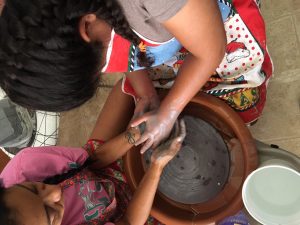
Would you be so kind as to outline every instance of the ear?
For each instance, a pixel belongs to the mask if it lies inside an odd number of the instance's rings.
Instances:
[[[87,43],[91,42],[91,28],[93,23],[96,22],[97,18],[95,14],[87,14],[82,17],[79,22],[79,32],[84,41],[89,42]]]

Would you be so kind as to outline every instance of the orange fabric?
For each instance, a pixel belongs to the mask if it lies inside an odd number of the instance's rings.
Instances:
[[[5,167],[9,161],[10,159],[0,148],[0,171],[2,171]]]

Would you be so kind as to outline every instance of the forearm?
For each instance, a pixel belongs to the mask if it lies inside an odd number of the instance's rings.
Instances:
[[[126,75],[130,82],[137,95],[137,96],[141,98],[146,96],[149,97],[156,95],[156,91],[154,87],[153,86],[151,79],[148,76],[147,70],[137,70],[139,71],[135,71],[127,73],[126,74]]]
[[[123,218],[121,219],[120,224],[141,225],[145,223],[147,219],[150,214],[150,212],[153,202],[158,185],[159,181],[163,168],[156,164],[152,164],[146,172],[143,178],[134,194],[133,198],[129,204],[126,212]]]
[[[94,169],[102,168],[110,164],[123,156],[128,150],[132,148],[134,144],[139,137],[140,136],[138,132],[135,128],[130,128],[130,129],[113,138],[109,140],[105,143],[97,148],[93,154],[91,156],[94,161],[94,163],[90,166]]]
[[[174,137],[165,142],[153,151],[151,157],[151,163],[143,178],[134,194],[133,198],[129,204],[126,212],[124,216],[117,224],[120,225],[126,224],[135,225],[141,225],[145,223],[150,213],[153,203],[156,191],[159,183],[160,177],[164,167],[171,161],[181,148],[182,141],[184,140],[186,133],[185,124],[183,120],[181,120],[179,126],[175,126]]]
[[[194,0],[189,0],[183,8],[174,16],[168,20],[163,22],[163,24],[169,32],[173,34],[176,38],[190,53],[190,54],[181,67],[177,78],[170,92],[161,105],[161,110],[164,111],[176,110],[179,114],[185,106],[190,100],[200,89],[214,72],[217,67],[223,58],[225,53],[226,40],[226,36],[222,19],[217,2],[213,0],[204,1]]]
[[[205,84],[209,78],[214,72],[221,60],[221,56],[217,57],[207,58],[200,59],[190,54],[186,59],[179,71],[178,76],[173,86],[167,95],[161,103],[160,109],[160,113],[164,114],[169,112],[170,115],[174,114],[174,117],[177,117],[190,100],[196,95]]]

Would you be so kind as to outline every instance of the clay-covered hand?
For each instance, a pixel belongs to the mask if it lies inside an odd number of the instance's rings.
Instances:
[[[167,141],[159,145],[153,152],[151,158],[151,162],[155,164],[158,164],[163,168],[167,165],[170,160],[174,158],[174,157],[178,152],[181,148],[181,145],[186,135],[186,131],[185,124],[183,119],[181,119],[180,122],[176,121],[174,128],[171,135]]]
[[[142,154],[151,147],[153,148],[157,147],[160,142],[165,139],[169,136],[172,129],[177,118],[179,114],[179,112],[170,110],[164,113],[160,113],[160,111],[159,110],[156,110],[146,113],[140,117],[132,121],[131,124],[132,127],[139,126],[144,128],[144,133],[143,131],[141,138],[136,142],[136,146],[142,143],[144,143],[140,151]]]
[[[159,108],[160,102],[159,98],[156,92],[149,96],[145,96],[138,98],[136,104],[133,117],[132,120],[136,120],[135,119],[140,117],[147,112],[151,111],[156,110]]]

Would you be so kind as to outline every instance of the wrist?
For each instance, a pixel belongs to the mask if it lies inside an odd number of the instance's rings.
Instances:
[[[149,169],[150,170],[151,170],[156,173],[156,174],[160,176],[164,168],[164,165],[162,163],[158,162],[151,162]]]
[[[138,100],[142,99],[150,101],[155,101],[159,102],[159,98],[157,94],[155,89],[153,89],[153,91],[138,95],[137,101],[140,101]]]
[[[166,118],[171,121],[175,122],[175,121],[178,117],[181,111],[179,110],[175,107],[169,106],[171,107],[165,107],[161,105],[158,110],[158,113],[159,117],[164,119],[165,120]]]
[[[165,113],[172,113],[177,116],[175,117],[177,118],[184,108],[188,102],[189,100],[185,98],[187,97],[174,95],[169,96],[171,95],[172,89],[171,89],[169,93],[162,101],[160,105],[160,110],[162,114]]]
[[[126,130],[125,135],[124,135],[127,142],[128,143],[132,145],[135,145],[136,141],[141,137],[141,135],[140,131],[138,127],[131,127]]]

